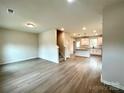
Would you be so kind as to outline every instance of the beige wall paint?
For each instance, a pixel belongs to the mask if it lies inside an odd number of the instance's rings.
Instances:
[[[42,32],[41,34],[40,32],[39,39],[39,57],[53,62],[58,63],[59,63],[59,58],[57,44],[57,33],[56,29],[52,29],[52,30]]]
[[[43,32],[38,35],[39,34],[25,32],[17,31],[10,30],[0,29],[0,64],[4,64],[9,63],[21,61],[25,60],[39,57],[56,63],[59,63],[59,59],[57,43],[57,30],[55,29]],[[64,47],[66,47],[65,51],[65,55],[66,57],[70,57],[70,53],[71,55],[73,52],[73,40],[69,34],[65,33],[62,34],[62,38],[64,45]]]
[[[38,34],[24,32],[18,31],[14,31],[10,30],[0,29],[0,64],[4,64],[14,62],[25,60],[33,58],[37,58],[38,56]]]
[[[120,4],[116,4],[108,7],[104,9],[104,14],[103,19],[104,17],[103,24],[104,22],[103,27],[103,59],[102,76],[102,80],[117,87],[122,88],[124,89],[124,72],[123,74],[124,68],[124,3],[118,3]]]

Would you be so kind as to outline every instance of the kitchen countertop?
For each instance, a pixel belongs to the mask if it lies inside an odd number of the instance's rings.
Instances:
[[[77,48],[79,49],[75,49],[78,51],[89,51],[89,48]]]
[[[101,48],[77,48],[76,51],[87,51],[91,49],[103,49]]]

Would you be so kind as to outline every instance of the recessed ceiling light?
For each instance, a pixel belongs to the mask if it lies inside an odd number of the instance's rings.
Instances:
[[[94,34],[97,36],[98,34],[99,33]]]
[[[37,27],[35,26],[37,25],[32,22],[28,22],[24,25],[27,27],[32,28]]]
[[[62,27],[61,30],[62,31],[66,30]]]
[[[66,0],[70,3],[72,3],[76,0]]]
[[[94,30],[92,31],[95,33],[98,31]]]
[[[76,36],[75,32],[74,34],[73,32],[73,36]]]
[[[83,27],[82,30],[86,30],[86,27]]]

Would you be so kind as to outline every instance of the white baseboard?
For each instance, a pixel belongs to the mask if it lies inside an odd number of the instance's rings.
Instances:
[[[101,82],[107,85],[109,85],[119,89],[124,90],[124,86],[120,85],[120,83],[116,82],[111,82],[104,80],[101,78]]]
[[[8,60],[0,61],[0,65],[2,65],[11,63],[15,63],[28,60],[34,59],[39,57],[30,57],[30,58],[18,59],[12,60]]]
[[[58,64],[59,62],[59,60],[55,61],[51,60],[49,60],[46,58],[38,57],[40,58],[47,61]]]

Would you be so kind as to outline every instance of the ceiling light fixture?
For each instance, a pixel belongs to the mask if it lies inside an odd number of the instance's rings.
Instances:
[[[27,27],[32,28],[37,27],[35,26],[37,25],[32,22],[28,22],[24,25]]]
[[[62,27],[61,30],[62,31],[66,30]]]
[[[76,0],[66,0],[70,3],[72,3]]]
[[[94,30],[92,31],[95,33],[98,31]]]
[[[83,27],[82,30],[86,30],[86,27]]]
[[[97,36],[98,34],[99,33],[94,34]]]
[[[74,36],[76,36],[75,32],[73,35]]]

